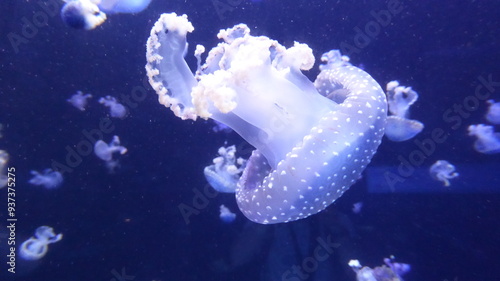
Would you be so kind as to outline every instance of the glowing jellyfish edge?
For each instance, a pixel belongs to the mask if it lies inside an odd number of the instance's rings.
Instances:
[[[323,210],[337,199],[354,183],[358,180],[378,148],[386,126],[387,106],[385,95],[381,88],[369,74],[341,60],[339,51],[332,51],[334,55],[324,55],[327,64],[323,66],[314,84],[301,73],[315,65],[312,51],[307,45],[297,43],[288,49],[264,36],[252,37],[246,25],[240,24],[230,29],[220,31],[218,37],[225,41],[210,51],[205,64],[193,75],[184,59],[187,48],[186,35],[194,30],[186,15],[180,16],[173,13],[162,15],[153,27],[147,45],[147,71],[150,83],[159,96],[159,102],[172,110],[175,115],[183,119],[212,118],[229,126],[256,148],[249,160],[237,186],[236,197],[239,208],[247,218],[255,222],[264,224],[288,222],[308,217]],[[344,101],[338,104],[327,98],[333,91],[348,91]],[[200,65],[200,56],[205,47],[197,46],[195,53]],[[270,123],[278,119],[283,123],[280,131]],[[262,135],[269,137],[263,140]]]

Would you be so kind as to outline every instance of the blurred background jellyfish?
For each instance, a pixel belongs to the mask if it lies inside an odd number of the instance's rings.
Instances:
[[[363,267],[358,260],[350,260],[348,264],[353,269],[356,274],[357,281],[402,281],[402,275],[406,274],[411,270],[411,266],[409,264],[399,263],[394,262],[394,257],[389,258],[385,258],[384,261],[385,265],[373,268],[367,267],[368,266]]]
[[[476,125],[471,125],[468,127],[469,135],[477,138],[474,144],[474,149],[481,153],[487,154],[491,154],[500,153],[500,133],[494,131],[494,127],[482,124],[478,124]]]
[[[230,223],[234,221],[236,217],[236,214],[231,212],[226,206],[222,205],[220,207],[220,214],[219,216],[221,220],[222,221],[226,223]]]
[[[436,162],[431,166],[429,171],[431,176],[435,179],[439,181],[443,182],[444,186],[449,186],[450,184],[449,179],[452,179],[459,176],[459,173],[455,172],[456,169],[454,165],[450,164],[448,161],[444,160],[439,160]]]
[[[67,103],[68,102],[81,111],[85,111],[85,107],[87,106],[88,100],[88,99],[92,98],[92,95],[90,94],[83,94],[83,92],[81,91],[76,91],[78,92],[73,95],[72,95],[70,99],[67,99]]]
[[[59,241],[64,237],[61,233],[56,235],[54,232],[52,227],[46,226],[40,226],[35,230],[35,235],[22,243],[19,251],[20,257],[26,260],[36,260],[40,259],[45,256],[48,250],[48,244],[54,243]]]
[[[495,124],[500,124],[500,102],[496,102],[493,100],[489,100],[487,101],[489,105],[488,111],[486,115],[486,118],[490,123]]]
[[[63,180],[63,176],[62,175],[59,171],[55,171],[50,168],[44,170],[40,173],[36,171],[30,171],[33,176],[29,181],[30,184],[37,185],[41,185],[48,189],[53,189],[58,187],[62,184]]]
[[[0,189],[4,187],[8,184],[8,177],[6,172],[7,168],[7,166],[6,168],[9,158],[9,156],[7,152],[3,150],[0,150]]]
[[[90,30],[102,24],[107,18],[107,14],[120,13],[137,13],[143,11],[149,4],[152,0],[63,0],[66,2],[61,11],[61,19],[69,26],[76,29],[81,29]]]
[[[389,112],[393,114],[387,118],[387,123],[385,135],[389,140],[398,142],[407,140],[412,138],[422,131],[424,127],[422,123],[416,120],[412,120],[408,119],[409,115],[409,109],[412,104],[415,103],[418,98],[418,93],[413,90],[409,87],[400,86],[398,81],[391,81],[386,85],[389,110]]]
[[[116,167],[118,166],[119,162],[113,159],[113,154],[117,152],[122,155],[127,152],[127,148],[120,145],[120,141],[119,137],[115,135],[110,143],[108,144],[101,140],[98,140],[94,145],[94,152],[96,156],[105,161],[108,168],[110,172],[113,172]]]
[[[219,192],[228,193],[234,193],[236,190],[236,186],[245,167],[246,161],[242,158],[236,158],[235,153],[236,153],[236,149],[234,145],[227,147],[220,147],[218,151],[219,156],[213,159],[213,164],[205,167],[204,172],[205,177],[210,185]]]
[[[110,111],[110,116],[116,118],[123,118],[125,117],[127,113],[127,109],[121,104],[115,98],[111,96],[107,96],[99,99],[99,103],[103,104],[104,106],[109,107]]]
[[[220,43],[209,52],[205,63],[194,74],[184,59],[187,47],[187,34],[195,29],[185,15],[178,16],[174,13],[161,15],[153,27],[147,43],[147,60],[146,69],[150,84],[159,96],[159,102],[172,110],[175,115],[182,119],[212,118],[229,126],[255,148],[245,167],[236,189],[236,200],[241,211],[251,221],[263,224],[285,223],[305,218],[322,211],[337,199],[360,178],[362,172],[371,160],[381,142],[386,125],[387,107],[386,98],[380,86],[370,75],[362,70],[342,61],[340,51],[336,50],[326,60],[314,84],[302,72],[313,68],[315,60],[312,49],[308,46],[297,42],[288,48],[265,36],[253,37],[247,25],[240,24],[219,32],[218,37],[225,41]],[[327,97],[334,91],[343,94],[344,100],[338,102]],[[195,55],[199,61],[203,48],[198,47]]]

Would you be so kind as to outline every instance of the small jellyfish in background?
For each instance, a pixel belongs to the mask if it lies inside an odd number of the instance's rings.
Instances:
[[[220,216],[219,216],[221,220],[222,221],[226,223],[230,223],[234,221],[236,217],[236,214],[231,212],[228,208],[223,205],[221,205],[220,208]]]
[[[127,113],[127,109],[121,104],[116,100],[116,98],[109,96],[104,97],[106,98],[101,98],[99,99],[99,103],[103,104],[104,106],[109,107],[110,111],[110,116],[116,118],[123,118],[125,117]]]
[[[353,204],[352,211],[354,214],[358,214],[361,213],[363,205],[363,202],[357,202]]]
[[[236,153],[236,149],[234,145],[227,147],[220,147],[218,151],[219,156],[213,159],[213,164],[205,167],[204,174],[207,180],[212,187],[219,192],[228,193],[234,193],[241,175],[245,167],[246,161],[242,158],[236,158],[235,153]]]
[[[85,111],[85,107],[87,106],[88,100],[88,99],[92,98],[92,95],[90,94],[83,94],[83,92],[81,91],[77,91],[77,93],[73,95],[70,99],[67,99],[67,103],[68,102],[81,111]]]
[[[30,238],[22,243],[20,247],[20,257],[26,260],[37,260],[45,256],[48,250],[48,244],[54,243],[59,241],[63,238],[63,234],[55,234],[52,227],[46,226],[39,226],[35,232],[35,236]]]
[[[459,173],[455,172],[456,169],[454,165],[450,164],[448,161],[444,160],[439,160],[436,162],[431,166],[429,171],[431,176],[435,179],[439,181],[443,182],[444,186],[449,186],[450,184],[449,179],[452,179],[459,176]]]
[[[358,260],[350,260],[348,264],[354,271],[356,274],[357,281],[401,281],[403,280],[401,276],[407,273],[411,270],[411,266],[409,264],[399,263],[394,262],[394,257],[384,259],[385,265],[373,268],[367,267],[368,266],[363,267]]]
[[[474,144],[475,150],[481,153],[487,154],[491,154],[500,153],[500,133],[494,131],[494,127],[482,124],[478,124],[476,125],[471,125],[468,127],[469,135],[477,137],[477,139]]]
[[[122,13],[137,13],[143,11],[149,4],[152,0],[64,0],[65,4],[61,10],[61,19],[69,26],[76,29],[80,29],[91,30],[102,24],[107,18],[107,14]]]
[[[389,140],[398,142],[407,140],[412,138],[422,131],[424,127],[422,123],[416,120],[412,120],[408,119],[410,106],[418,100],[418,93],[413,90],[409,87],[400,86],[398,81],[391,81],[386,85],[389,110],[389,112],[393,114],[387,118],[386,133],[385,131],[386,136]]]
[[[101,140],[98,140],[94,145],[94,152],[96,156],[105,161],[108,168],[111,173],[118,165],[118,161],[113,159],[113,154],[118,151],[122,155],[127,152],[127,148],[120,145],[120,141],[119,137],[115,135],[110,143],[108,144]]]
[[[489,100],[487,101],[489,105],[488,111],[486,115],[486,118],[490,123],[495,124],[500,124],[500,102],[496,102],[493,100]]]
[[[6,171],[7,170],[6,167],[9,159],[9,155],[6,151],[2,150],[0,150],[0,189],[4,187],[8,184],[8,177]]]
[[[45,169],[42,173],[40,173],[36,171],[30,171],[33,176],[28,182],[34,185],[41,185],[48,189],[53,189],[58,187],[62,184],[63,180],[63,177],[61,173],[48,168],[49,169]]]

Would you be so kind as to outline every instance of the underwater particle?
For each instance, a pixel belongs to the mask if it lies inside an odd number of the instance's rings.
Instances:
[[[500,124],[500,102],[496,102],[493,100],[488,100],[487,102],[489,105],[488,111],[486,115],[486,119],[491,123],[496,125]]]
[[[127,113],[127,109],[113,97],[108,95],[108,96],[99,99],[99,102],[107,107],[109,107],[110,112],[110,116],[116,118],[123,118],[125,117]]]
[[[474,144],[474,149],[478,152],[486,154],[491,154],[500,153],[500,133],[494,131],[494,127],[482,124],[478,124],[476,125],[470,125],[468,128],[469,136],[474,136],[477,138]]]
[[[30,184],[43,186],[48,189],[53,189],[58,187],[62,184],[63,180],[63,176],[62,175],[59,171],[55,171],[50,168],[43,170],[41,173],[33,170],[30,172],[33,176],[29,181]]]
[[[85,111],[85,110],[86,105],[87,107],[88,99],[92,98],[92,95],[90,94],[83,94],[83,92],[82,91],[77,91],[73,96],[72,94],[71,98],[67,99],[67,103],[68,102],[81,111]]]
[[[231,212],[228,208],[223,205],[221,205],[220,208],[220,214],[219,216],[221,220],[222,221],[226,223],[230,223],[234,221],[236,217],[236,214]]]
[[[353,213],[355,214],[359,214],[361,211],[363,206],[363,202],[357,202],[353,204],[352,209]]]
[[[459,173],[455,172],[456,169],[454,165],[450,164],[448,161],[444,160],[439,160],[436,162],[430,167],[429,172],[432,177],[437,180],[443,182],[444,186],[449,186],[450,184],[449,179],[451,179],[455,178],[459,176]]]
[[[213,159],[213,164],[204,168],[204,175],[210,185],[219,192],[228,193],[234,193],[236,190],[236,186],[245,167],[246,161],[242,158],[236,158],[235,154],[237,148],[233,145],[228,147],[220,147],[218,151],[219,156]]]
[[[61,233],[56,235],[54,232],[52,227],[46,226],[40,226],[35,230],[35,235],[22,243],[20,247],[20,257],[26,260],[36,260],[40,259],[45,256],[48,250],[48,245],[59,241],[64,237]]]
[[[199,67],[193,74],[184,59],[187,47],[187,34],[195,30],[186,15],[178,16],[174,13],[161,15],[153,27],[147,43],[147,60],[146,69],[150,84],[157,93],[161,103],[181,119],[210,118],[226,124],[256,148],[248,160],[236,188],[236,200],[241,211],[250,220],[262,224],[283,223],[305,218],[323,210],[331,204],[358,180],[378,148],[386,126],[387,106],[385,95],[380,86],[369,74],[347,62],[338,50],[333,50],[322,57],[325,63],[315,81],[310,81],[302,72],[313,68],[315,60],[312,49],[308,46],[297,42],[289,49],[264,36],[253,37],[247,25],[241,24],[219,31],[218,37],[224,41],[209,51],[206,61],[201,65],[202,47],[197,47],[195,53]],[[329,97],[333,92],[335,99]]]

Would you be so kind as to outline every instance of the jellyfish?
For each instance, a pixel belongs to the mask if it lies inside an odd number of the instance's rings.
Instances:
[[[219,192],[228,193],[235,193],[237,183],[245,166],[246,161],[242,158],[235,158],[236,149],[234,145],[227,147],[220,147],[218,151],[219,156],[213,159],[213,164],[204,168],[204,174],[208,182],[213,188]]]
[[[123,118],[126,116],[127,112],[126,108],[116,100],[116,98],[109,96],[104,97],[106,98],[101,98],[99,99],[99,103],[103,104],[104,106],[109,107],[111,117],[118,118]]]
[[[474,144],[475,150],[481,153],[487,154],[491,154],[500,153],[500,133],[494,131],[494,127],[482,124],[478,124],[476,125],[471,125],[468,127],[469,135],[477,137],[477,139]]]
[[[48,189],[53,189],[58,187],[62,184],[63,180],[63,176],[62,175],[59,171],[55,171],[50,168],[44,170],[40,173],[36,171],[30,171],[33,176],[29,181],[30,184],[37,185],[41,185]]]
[[[61,233],[56,235],[54,232],[52,227],[46,226],[39,226],[35,232],[35,236],[30,238],[22,243],[20,249],[20,255],[22,259],[29,260],[36,260],[40,259],[46,255],[48,248],[48,244],[54,243],[60,241],[63,236]]]
[[[389,140],[398,142],[407,140],[412,138],[422,131],[424,127],[422,123],[416,120],[408,119],[410,106],[418,99],[418,93],[414,91],[411,87],[400,86],[398,81],[390,81],[386,86],[389,111],[392,115],[387,117],[386,135]]]
[[[96,156],[108,163],[110,163],[114,162],[113,157],[113,153],[118,152],[122,155],[126,153],[128,149],[120,145],[120,141],[119,137],[115,135],[110,143],[108,144],[101,140],[98,140],[94,145],[94,152]]]
[[[204,64],[193,75],[184,58],[187,46],[186,35],[194,30],[186,15],[178,16],[172,13],[162,15],[152,29],[147,44],[147,63],[146,68],[150,83],[159,96],[159,101],[181,119],[211,118],[227,125],[255,147],[237,184],[236,193],[237,204],[244,215],[250,220],[262,224],[283,223],[302,219],[322,211],[336,200],[353,184],[358,180],[379,146],[386,125],[387,105],[385,95],[375,80],[367,73],[342,60],[340,51],[333,51],[322,56],[325,63],[313,84],[302,72],[312,68],[315,60],[312,51],[306,44],[296,43],[291,48],[286,48],[275,41],[263,36],[255,37],[250,34],[250,30],[244,23],[219,32],[218,37],[224,41],[210,51]],[[343,94],[344,100],[337,102],[327,97],[334,92]],[[200,60],[204,47],[198,46],[194,55]]]
[[[379,266],[372,269],[372,268],[366,266],[364,267],[360,264],[359,260],[351,260],[347,263],[353,270],[356,274],[357,281],[400,281],[404,280],[400,277],[410,271],[411,267],[409,264],[399,263],[394,262],[394,257],[389,258],[385,258],[384,261],[386,265]]]
[[[143,11],[149,4],[152,0],[63,0],[66,2],[61,11],[61,19],[69,26],[76,29],[81,29],[90,30],[102,24],[107,18],[107,14],[120,13],[137,13]]]
[[[230,223],[234,221],[236,217],[236,214],[232,213],[228,208],[223,205],[221,205],[220,208],[220,216],[219,216],[221,220],[222,221],[226,223]]]
[[[6,151],[2,150],[0,150],[0,189],[8,185],[8,179],[9,179],[6,172],[7,170],[6,168],[8,160],[9,160],[9,155]]]
[[[497,102],[497,103],[493,100],[488,100],[489,107],[488,110],[486,117],[486,118],[490,123],[495,124],[500,124],[500,102]]]
[[[83,94],[83,92],[81,91],[77,91],[77,93],[73,95],[70,99],[67,99],[67,103],[68,102],[81,111],[85,111],[85,108],[88,102],[88,99],[92,98],[92,95],[90,94]]]
[[[449,161],[443,160],[439,160],[433,164],[430,168],[429,172],[432,177],[437,180],[443,182],[444,186],[449,186],[450,184],[449,179],[452,179],[459,176],[459,173],[455,172],[456,167],[448,162]]]

